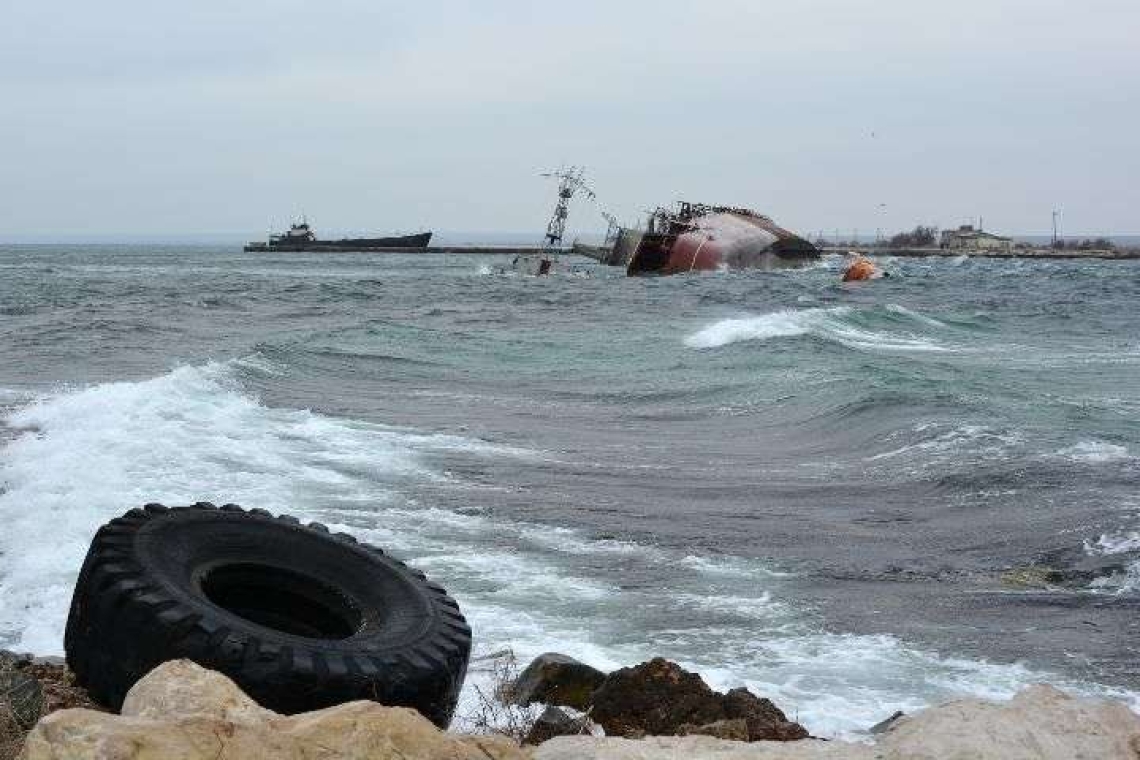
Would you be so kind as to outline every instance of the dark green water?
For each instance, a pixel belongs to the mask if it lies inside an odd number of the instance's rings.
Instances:
[[[525,657],[553,647],[608,668],[663,654],[698,669],[718,686],[749,685],[773,697],[821,734],[855,730],[902,709],[961,694],[1003,695],[1039,679],[1087,692],[1140,693],[1137,614],[1140,596],[1140,263],[888,260],[892,280],[840,287],[836,260],[810,270],[641,279],[582,263],[592,275],[540,280],[495,274],[496,258],[361,254],[245,256],[220,247],[0,247],[0,439],[0,646],[58,652],[71,586],[91,533],[103,521],[142,502],[236,501],[340,525],[421,566],[457,594],[474,627],[480,653],[513,646]]]

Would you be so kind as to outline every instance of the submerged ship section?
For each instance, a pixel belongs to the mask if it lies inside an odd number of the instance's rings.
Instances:
[[[660,207],[651,213],[645,230],[625,228],[617,229],[612,245],[599,257],[603,264],[626,267],[629,276],[650,275],[668,275],[698,271],[757,268],[764,269],[794,267],[819,258],[821,252],[807,240],[777,225],[768,217],[746,208],[680,202],[671,208]]]

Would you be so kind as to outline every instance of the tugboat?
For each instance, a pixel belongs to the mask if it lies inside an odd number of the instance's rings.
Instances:
[[[331,252],[342,251],[362,251],[400,249],[427,249],[433,233],[429,231],[410,235],[370,238],[344,238],[336,240],[319,240],[304,217],[301,222],[292,224],[287,232],[270,235],[267,242],[250,242],[244,248],[244,252],[288,251],[292,252],[313,251]]]

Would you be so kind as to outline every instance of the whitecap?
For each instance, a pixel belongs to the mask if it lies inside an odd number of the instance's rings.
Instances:
[[[1140,532],[1133,531],[1114,535],[1104,534],[1094,542],[1085,541],[1085,553],[1100,555],[1112,555],[1140,551]]]
[[[940,328],[947,328],[946,324],[934,318],[894,303],[885,305],[887,311],[903,316],[931,327]]]
[[[1086,440],[1056,452],[1056,456],[1079,462],[1091,464],[1100,464],[1123,461],[1132,458],[1127,447],[1122,445],[1113,444],[1097,440]]]
[[[1133,530],[1112,534],[1104,534],[1094,541],[1085,541],[1084,549],[1087,554],[1105,556],[1140,553],[1140,531]],[[1090,590],[1120,594],[1126,594],[1140,592],[1140,558],[1125,567],[1124,571],[1095,579],[1089,585]]]
[[[1001,430],[981,425],[960,425],[915,442],[867,457],[867,462],[908,457],[918,453],[926,464],[934,464],[959,457],[964,454],[985,455],[997,455],[1024,443],[1024,436],[1017,431]],[[931,430],[937,430],[937,423],[924,423],[913,427],[914,432],[929,435]]]
[[[783,310],[761,316],[722,320],[705,328],[686,339],[686,345],[695,348],[715,348],[742,341],[802,335],[807,334],[829,310],[821,309]],[[845,313],[850,310],[845,307],[840,307],[834,311]]]
[[[756,316],[720,320],[689,336],[684,342],[688,347],[699,349],[710,349],[747,341],[763,341],[811,334],[858,350],[893,351],[945,352],[951,349],[920,335],[891,333],[864,328],[852,323],[848,318],[853,313],[850,307],[787,309]],[[927,326],[944,326],[931,318],[916,319]],[[902,307],[897,307],[899,313],[918,316]]]

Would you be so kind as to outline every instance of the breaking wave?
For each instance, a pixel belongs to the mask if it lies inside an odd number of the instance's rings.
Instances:
[[[309,512],[317,505],[349,504],[371,508],[393,503],[404,485],[447,480],[423,464],[422,453],[457,449],[500,454],[504,450],[479,441],[449,436],[421,435],[370,424],[335,419],[307,411],[267,408],[241,390],[235,378],[240,362],[180,368],[149,381],[108,383],[40,399],[7,414],[4,423],[18,433],[0,449],[0,515],[5,527],[0,539],[0,645],[44,653],[58,651],[73,583],[91,536],[101,523],[143,503],[239,502],[276,511]],[[50,525],[51,541],[43,540]]]
[[[891,637],[824,632],[795,600],[794,577],[773,571],[758,561],[737,557],[699,557],[661,547],[496,517],[491,511],[460,512],[439,508],[431,499],[443,489],[478,489],[432,466],[433,456],[522,457],[529,453],[465,437],[427,434],[264,405],[240,385],[242,374],[275,372],[272,362],[250,359],[182,368],[146,381],[109,383],[40,398],[8,412],[4,422],[17,433],[0,448],[0,521],[0,647],[59,653],[71,590],[92,533],[105,521],[144,502],[232,501],[322,522],[383,546],[435,576],[458,598],[473,627],[477,657],[511,646],[522,660],[554,648],[602,668],[614,668],[661,655],[702,673],[717,689],[745,685],[776,700],[818,734],[838,735],[858,731],[899,709],[909,711],[956,695],[1008,696],[1028,684],[1045,679],[1084,692],[1111,693],[1023,667],[941,657]],[[472,709],[474,685],[486,686],[486,674],[474,667],[458,713]]]
[[[1118,572],[1112,575],[1096,579],[1089,585],[1093,590],[1121,594],[1140,593],[1140,531],[1128,531],[1116,534],[1105,534],[1095,541],[1086,541],[1084,548],[1087,554],[1103,556],[1122,555],[1131,555],[1136,558],[1126,566],[1123,572]]]
[[[944,328],[944,323],[900,306],[889,305],[872,313],[858,311],[849,307],[786,309],[757,316],[721,320],[688,337],[684,342],[691,348],[710,349],[748,341],[765,341],[774,339],[810,335],[858,350],[896,352],[943,352],[951,349],[926,336],[905,328]],[[873,322],[883,322],[890,328],[904,328],[900,330],[880,329]]]
[[[911,433],[920,439],[892,449],[865,457],[869,463],[884,460],[914,459],[924,467],[935,467],[970,457],[995,457],[1004,456],[1012,449],[1024,443],[1024,436],[1016,430],[999,429],[981,425],[958,425],[950,428],[934,423],[924,423],[915,427]]]

